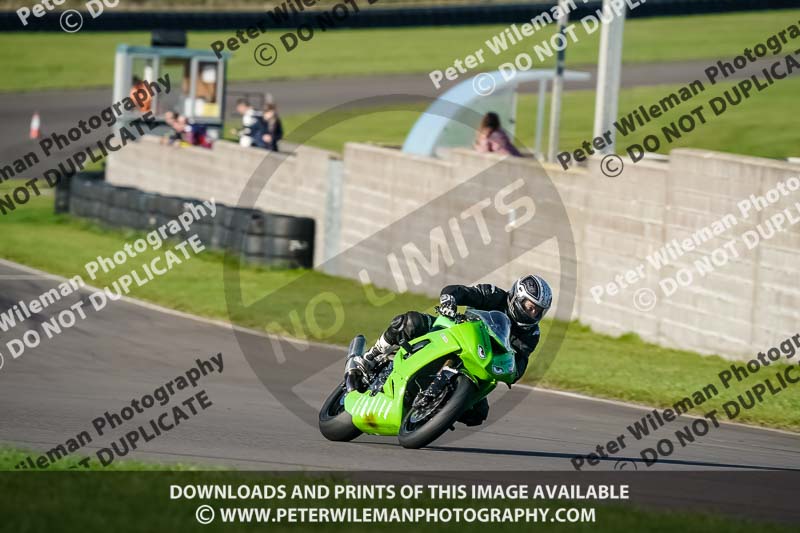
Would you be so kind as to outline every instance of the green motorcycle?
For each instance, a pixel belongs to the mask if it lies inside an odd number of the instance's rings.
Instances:
[[[349,441],[364,433],[376,435],[396,435],[404,448],[421,448],[431,443],[453,426],[462,413],[484,398],[501,382],[511,386],[516,376],[515,361],[509,339],[511,326],[509,318],[502,312],[467,309],[466,313],[457,315],[452,319],[442,316],[437,317],[430,332],[390,350],[388,354],[373,362],[366,362],[362,357],[366,339],[360,335],[354,338],[348,351],[345,378],[323,404],[319,414],[319,428],[324,437],[333,441]]]

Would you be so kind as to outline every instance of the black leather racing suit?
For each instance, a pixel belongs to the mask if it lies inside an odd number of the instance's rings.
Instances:
[[[505,290],[490,284],[480,284],[475,286],[450,285],[443,288],[441,294],[453,295],[458,306],[465,306],[488,311],[496,310],[508,314],[508,295]],[[431,330],[435,317],[422,313],[411,311],[395,317],[381,338],[390,345],[398,345],[425,334]],[[517,374],[515,381],[519,380],[525,372],[530,356],[538,344],[540,337],[540,330],[538,325],[527,328],[520,327],[512,320],[510,342],[514,352]],[[483,422],[488,415],[488,401],[484,399],[462,415],[461,421],[469,425],[477,425]]]

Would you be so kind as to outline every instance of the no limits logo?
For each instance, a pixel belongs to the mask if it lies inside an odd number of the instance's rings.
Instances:
[[[387,306],[402,292],[422,292],[423,287],[442,287],[448,284],[449,275],[469,264],[479,264],[482,272],[470,272],[470,279],[484,277],[518,258],[506,248],[513,232],[515,241],[526,243],[515,248],[517,252],[532,250],[547,241],[558,246],[560,279],[558,285],[560,295],[554,322],[529,365],[527,376],[529,382],[541,378],[558,352],[566,332],[565,318],[571,317],[575,291],[575,252],[571,226],[559,194],[545,172],[532,165],[527,178],[513,177],[499,169],[486,169],[445,193],[423,201],[403,217],[317,266],[318,270],[345,273],[361,281],[363,292],[338,295],[336,286],[314,295],[306,302],[296,300],[305,280],[303,276],[256,302],[245,305],[238,262],[230,262],[225,265],[225,294],[230,316],[251,312],[258,316],[270,316],[282,294],[291,294],[296,304],[285,309],[283,317],[264,321],[263,330],[282,333],[278,336],[259,337],[242,330],[235,330],[239,346],[261,382],[283,406],[311,426],[317,427],[319,406],[307,401],[299,391],[301,385],[318,373],[331,369],[325,378],[332,387],[343,371],[344,358],[338,350],[326,350],[314,343],[331,344],[343,330],[348,336],[360,333],[364,325],[358,321],[364,310],[385,315],[387,326],[396,309]],[[322,113],[295,129],[292,136],[300,145],[343,120],[365,115],[364,109],[378,109],[390,102],[397,111],[397,94],[351,102]],[[265,159],[245,187],[238,208],[252,208],[258,195],[252,191],[264,191],[285,158],[277,156]],[[526,396],[522,389],[515,389],[492,401],[493,418],[497,420],[516,406]],[[463,117],[466,126],[480,121],[479,115],[449,102],[432,113]],[[386,262],[379,261],[365,268],[363,257],[374,257],[376,249],[384,249]],[[392,238],[400,229],[410,241]],[[487,194],[476,204],[475,189]],[[444,436],[440,442],[452,441],[453,437]]]

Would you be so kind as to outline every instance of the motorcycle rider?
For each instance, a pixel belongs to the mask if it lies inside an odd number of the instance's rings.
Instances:
[[[481,284],[474,286],[450,285],[443,288],[440,295],[439,313],[449,318],[455,317],[459,305],[486,311],[502,311],[511,319],[510,344],[514,351],[517,374],[515,382],[519,380],[525,372],[529,358],[539,342],[540,334],[539,323],[552,305],[552,292],[548,283],[538,275],[527,275],[516,280],[508,292],[491,284]],[[389,326],[374,345],[363,357],[366,363],[366,367],[370,367],[376,358],[387,353],[390,348],[425,334],[431,330],[436,317],[414,311],[409,311],[394,318]],[[488,402],[485,398],[462,414],[459,421],[469,426],[479,425],[487,419],[489,408]]]

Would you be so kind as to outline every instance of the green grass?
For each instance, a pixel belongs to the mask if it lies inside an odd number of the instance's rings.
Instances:
[[[485,45],[485,41],[506,27],[502,25],[349,30],[322,32],[290,53],[284,52],[278,39],[284,30],[273,31],[233,52],[229,75],[231,81],[284,79],[313,77],[418,73],[422,76],[435,69],[443,69],[483,46],[486,59],[480,70],[490,70],[551,37],[554,30],[548,27],[496,57]],[[112,84],[114,52],[118,43],[149,46],[149,34],[144,32],[101,33],[83,32],[74,34],[30,32],[0,33],[0,48],[15,51],[3,58],[4,75],[0,81],[0,91],[18,91],[55,88],[74,88],[108,86]],[[761,42],[800,17],[800,9],[729,14],[631,19],[626,24],[624,61],[630,63],[714,59],[739,55],[745,47]],[[580,24],[576,30],[579,41],[569,46],[567,53],[568,65],[595,64],[600,31],[587,36]],[[252,58],[255,45],[268,41],[279,47],[279,60],[270,67],[260,67]],[[189,47],[210,50],[210,42],[228,39],[233,32],[190,32],[188,42]]]
[[[348,479],[344,473],[321,477],[310,477],[292,473],[282,474],[235,472],[197,472],[73,474],[43,472],[20,475],[6,475],[0,509],[7,529],[15,531],[201,531],[194,514],[200,505],[210,505],[216,512],[216,519],[210,524],[202,526],[202,531],[258,531],[295,532],[299,531],[352,532],[355,526],[347,521],[315,524],[306,520],[290,524],[285,518],[280,522],[240,524],[223,523],[220,517],[220,508],[262,508],[275,510],[281,508],[438,508],[549,508],[548,520],[554,517],[556,507],[595,508],[595,521],[569,524],[546,521],[537,523],[491,523],[492,531],[516,531],[532,529],[557,532],[615,533],[623,531],[662,533],[753,533],[786,533],[797,530],[788,526],[697,512],[668,512],[664,509],[644,509],[634,503],[578,502],[494,499],[432,499],[428,493],[419,499],[387,498],[334,499],[301,497],[281,499],[272,498],[240,500],[171,498],[171,486],[229,485],[235,494],[239,486],[284,486],[288,497],[296,486],[325,485],[329,487],[349,481],[351,485],[376,483],[399,485],[398,480],[384,477]],[[423,520],[417,524],[397,523],[358,523],[359,529],[386,532],[431,531],[484,532],[489,524],[478,522],[427,523]]]
[[[85,457],[77,457],[68,455],[47,467],[46,471],[78,471],[82,472],[93,471],[185,471],[208,470],[209,468],[180,463],[165,464],[127,460],[116,460],[106,467],[102,466],[96,458],[81,464]],[[0,471],[21,471],[27,468],[16,468],[23,460],[27,466],[26,458],[30,457],[33,462],[43,453],[40,451],[26,450],[0,445]]]
[[[785,111],[796,107],[796,96],[800,90],[800,79],[794,78],[781,81],[758,93],[717,117],[713,115],[706,104],[704,114],[708,122],[671,144],[667,144],[663,135],[659,135],[662,143],[659,153],[668,153],[672,148],[683,147],[701,148],[757,156],[779,158],[800,155],[797,139],[794,115]],[[335,151],[342,151],[345,142],[372,142],[391,145],[401,145],[420,113],[425,109],[425,105],[407,104],[402,107],[359,110],[357,115],[341,115],[343,121],[317,135],[307,143]],[[592,138],[595,91],[569,91],[564,94],[559,146],[561,150],[573,150]],[[624,138],[617,134],[617,152],[622,154],[630,143],[641,143],[646,134],[655,133],[693,108],[706,102],[734,85],[733,83],[720,83],[715,86],[706,86],[706,90],[658,119]],[[619,117],[641,105],[648,107],[681,86],[675,85],[633,88],[620,91]],[[533,151],[537,106],[536,95],[522,94],[519,100],[516,137],[524,145]],[[292,129],[313,117],[313,112],[283,117],[288,140],[292,139]],[[550,112],[549,100],[545,110],[544,134],[547,135]],[[542,148],[546,150],[546,138]]]
[[[719,395],[702,404],[694,413],[701,415],[717,409],[717,417],[723,421],[727,420],[722,408],[723,403],[734,400],[740,394],[769,378],[777,386],[775,375],[783,366],[768,368],[740,383],[733,383],[729,389],[723,389],[717,373],[733,364],[744,366],[743,362],[727,361],[717,356],[701,356],[691,352],[667,348],[644,342],[633,333],[616,338],[600,335],[583,325],[571,322],[563,345],[540,384],[546,387],[575,391],[598,397],[624,400],[645,405],[668,407],[712,383],[719,389]],[[739,416],[735,421],[795,430],[800,429],[800,386],[784,390],[776,396],[765,395],[764,401]]]
[[[287,317],[287,309],[303,308],[311,298],[323,292],[333,290],[342,297],[350,324],[358,324],[359,330],[372,339],[385,328],[392,316],[409,309],[429,310],[434,303],[433,299],[421,295],[403,294],[376,312],[374,307],[363,303],[363,289],[356,281],[329,276],[315,271],[277,270],[250,267],[242,269],[241,288],[252,302],[272,292],[269,307],[248,308],[228,316],[222,275],[223,259],[221,254],[210,252],[183,263],[155,282],[133,290],[132,296],[184,311],[256,328],[270,323],[269,332],[295,331]],[[667,408],[708,383],[718,383],[717,374],[732,363],[717,357],[705,357],[694,353],[661,347],[641,341],[634,335],[614,338],[596,333],[577,323],[570,323],[564,344],[540,384],[547,386]],[[8,216],[0,218],[0,256],[63,276],[84,275],[83,264],[99,255],[110,255],[137,234],[99,228],[87,222],[52,214],[52,199],[42,196]],[[800,429],[800,387],[794,387],[767,399],[755,408],[743,412],[738,421],[779,428]],[[715,409],[764,378],[765,373],[722,392],[693,412],[700,414]],[[325,342],[345,345],[355,332],[341,328]],[[110,272],[92,283],[96,286],[108,284],[124,272]],[[125,272],[153,257],[152,252],[128,261]],[[291,291],[276,291],[300,276],[305,278]],[[0,185],[0,193],[10,187],[7,182]],[[549,328],[548,322],[544,327],[545,335]]]
[[[27,457],[38,457],[38,452],[0,446],[0,476],[4,476],[4,497],[0,502],[0,508],[5,524],[17,531],[141,531],[147,529],[166,531],[183,531],[195,523],[195,509],[202,504],[210,504],[219,512],[219,507],[341,507],[379,507],[387,509],[409,507],[486,507],[513,508],[530,506],[549,509],[550,516],[564,503],[538,500],[529,504],[519,500],[495,499],[491,501],[468,499],[447,501],[424,496],[420,499],[406,500],[397,498],[348,500],[294,498],[290,500],[258,499],[247,501],[171,499],[171,486],[210,485],[286,486],[286,495],[291,495],[294,486],[326,485],[330,487],[350,481],[345,473],[311,476],[295,473],[282,474],[241,472],[187,464],[162,464],[128,460],[115,462],[107,468],[96,463],[88,469],[79,464],[80,458],[68,456],[44,470],[24,470],[25,474],[14,475],[16,465]],[[595,521],[578,524],[544,522],[536,525],[541,530],[598,533],[623,531],[729,533],[787,533],[795,530],[781,525],[740,519],[706,512],[666,512],[660,509],[643,508],[631,502],[612,503],[574,502],[570,506],[595,508]],[[351,524],[304,525],[271,523],[270,531],[352,531]],[[485,531],[485,524],[474,523],[426,525],[422,523],[414,528],[420,531]],[[224,524],[218,519],[203,529],[232,531],[263,529],[259,524]],[[371,524],[370,531],[407,531],[407,524]],[[521,524],[493,524],[493,529],[518,531]],[[357,483],[364,484],[367,480],[359,478]]]
[[[100,256],[109,256],[119,249],[122,243],[142,235],[131,231],[107,231],[87,221],[52,214],[52,199],[42,196],[0,219],[0,234],[0,256],[61,275],[81,275],[86,282],[98,287],[108,285],[122,274],[161,254],[163,250],[145,252],[118,269],[107,273],[100,272],[94,282],[89,279],[84,268],[86,262]],[[167,275],[136,289],[130,294],[176,309],[224,320],[229,319],[222,277],[223,257],[222,253],[209,251],[176,267]],[[272,300],[280,326],[293,330],[282,310],[305,306],[308,300],[334,284],[344,293],[363,293],[361,285],[355,281],[336,278],[316,271],[271,269],[252,266],[241,271],[241,291],[253,301],[275,290]],[[368,333],[375,336],[384,325],[376,321],[371,308],[348,310],[348,316],[360,323],[370,325]],[[406,309],[429,308],[432,304],[430,298],[406,293],[395,300],[398,307]],[[236,322],[249,327],[262,327],[266,318],[250,313],[234,316]],[[297,291],[276,291],[301,276],[304,280]],[[332,338],[332,342],[343,344],[350,340],[353,333],[342,331]],[[10,182],[0,183],[0,194],[10,189]]]

